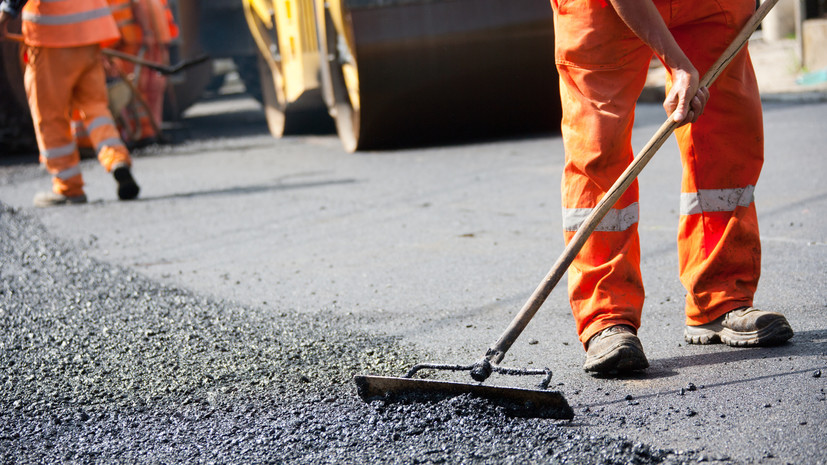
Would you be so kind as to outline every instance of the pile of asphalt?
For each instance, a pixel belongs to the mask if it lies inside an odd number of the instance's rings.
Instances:
[[[534,418],[514,418],[500,407],[470,396],[416,403],[361,402],[350,380],[355,372],[401,373],[417,360],[392,338],[367,334],[347,320],[322,312],[311,316],[286,309],[251,308],[198,295],[149,280],[131,270],[90,259],[81,245],[66,243],[50,235],[36,217],[0,205],[0,437],[1,463],[194,463],[527,463],[664,464],[695,463],[705,458],[695,453],[664,450],[619,438],[587,436],[574,423]]]

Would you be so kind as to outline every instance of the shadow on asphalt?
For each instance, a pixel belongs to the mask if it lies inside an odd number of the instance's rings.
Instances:
[[[698,387],[707,389],[726,386],[749,384],[757,381],[810,373],[827,370],[827,366],[815,366],[810,368],[793,371],[786,371],[748,378],[719,382]],[[681,389],[669,389],[648,394],[636,395],[635,400],[651,398],[656,398],[669,395],[674,396],[681,395]],[[598,407],[616,404],[626,403],[630,400],[624,397],[616,399],[588,404],[583,404],[582,407],[587,407],[591,409]],[[648,378],[652,377],[640,376],[639,379]]]
[[[656,368],[656,372],[667,370],[671,371],[689,367],[732,363],[749,360],[791,356],[809,356],[822,354],[826,348],[823,340],[827,340],[827,329],[820,330],[797,331],[792,339],[787,343],[779,346],[754,348],[735,348],[722,352],[697,354],[660,359],[656,359],[652,363]],[[651,374],[645,378],[652,378]]]
[[[187,192],[158,196],[141,197],[134,202],[141,202],[187,198],[217,196],[238,195],[246,195],[264,192],[285,191],[299,189],[305,189],[338,185],[354,184],[360,182],[354,179],[335,179],[323,181],[292,183],[287,184],[279,182],[272,184],[261,184],[257,185],[233,187],[221,189]],[[111,203],[117,203],[117,200],[112,200]]]

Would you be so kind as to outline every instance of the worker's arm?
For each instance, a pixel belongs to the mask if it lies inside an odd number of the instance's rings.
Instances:
[[[677,122],[684,124],[695,122],[702,113],[709,97],[708,89],[699,87],[699,73],[677,43],[659,13],[652,0],[609,0],[616,12],[632,31],[657,54],[672,71],[672,86],[663,104],[665,111]]]
[[[6,33],[6,24],[10,19],[18,17],[23,7],[27,2],[27,0],[3,0],[0,4],[0,40],[2,40]]]

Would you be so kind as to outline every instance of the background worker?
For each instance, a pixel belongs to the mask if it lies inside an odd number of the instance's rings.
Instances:
[[[51,192],[38,193],[33,200],[38,207],[87,202],[79,166],[80,156],[71,129],[71,110],[77,108],[103,167],[113,175],[118,185],[117,194],[122,201],[138,197],[139,188],[131,174],[131,157],[119,135],[107,106],[107,91],[100,49],[101,45],[119,40],[119,32],[105,0],[3,0],[0,4],[0,40],[5,33],[8,20],[22,14],[22,28],[25,41],[24,56],[26,64],[25,85],[42,163],[53,176],[53,188]]]
[[[120,51],[155,63],[169,64],[169,45],[178,35],[178,30],[166,0],[107,0],[118,25],[122,38],[116,47]],[[116,67],[115,74],[132,80],[140,95],[133,98],[129,105],[117,116],[120,123],[122,137],[133,146],[141,146],[156,142],[161,138],[160,127],[163,116],[163,102],[167,84],[167,78],[158,72],[126,60],[112,58],[112,63]]]
[[[755,0],[723,2],[686,0],[550,0],[555,13],[555,55],[559,76],[563,112],[562,131],[566,155],[562,189],[565,240],[569,242],[580,225],[632,160],[631,133],[636,102],[644,86],[653,51],[668,69],[665,110],[680,126],[676,131],[683,167],[678,241],[680,278],[687,291],[685,340],[694,344],[722,342],[732,346],[759,346],[783,343],[794,334],[783,314],[753,309],[753,300],[760,274],[760,240],[753,194],[763,162],[763,121],[757,85],[747,49],[743,49],[709,89],[699,87],[699,74],[706,72],[754,12]],[[602,221],[569,268],[569,296],[580,339],[586,349],[585,371],[604,374],[644,369],[649,365],[637,336],[645,294],[640,271],[640,245],[638,235],[638,184],[634,182]]]

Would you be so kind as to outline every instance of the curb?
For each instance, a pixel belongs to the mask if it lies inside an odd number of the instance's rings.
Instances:
[[[821,89],[806,90],[783,92],[771,92],[761,93],[761,101],[764,103],[777,103],[800,104],[816,103],[827,102],[827,88]],[[665,98],[665,86],[646,86],[638,99],[638,103],[656,103],[661,104]]]
[[[767,103],[802,103],[800,104],[827,102],[827,90],[809,90],[811,91],[789,92],[778,92],[761,94],[761,101]]]

